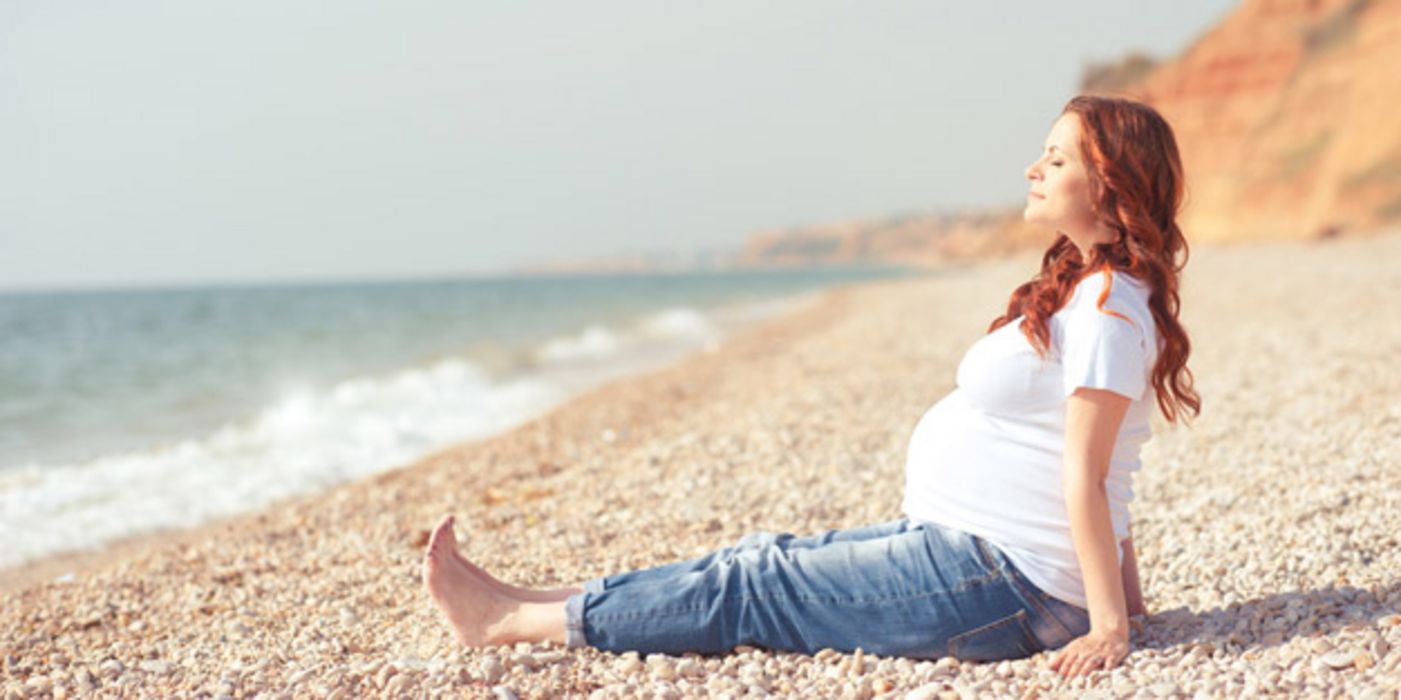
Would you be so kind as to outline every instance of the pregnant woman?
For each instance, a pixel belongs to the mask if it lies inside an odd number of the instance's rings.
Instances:
[[[501,583],[458,553],[450,516],[437,525],[428,545],[422,572],[425,585],[459,642],[473,646],[545,640],[612,651],[725,653],[738,644],[809,653],[826,648],[922,658],[1003,659],[1059,648],[1049,666],[1066,676],[1114,667],[1129,651],[1130,616],[1145,614],[1129,528],[1132,479],[1155,407],[1170,423],[1201,410],[1187,366],[1190,341],[1179,321],[1178,278],[1187,257],[1186,241],[1174,219],[1182,201],[1182,167],[1171,126],[1150,106],[1120,98],[1078,96],[1069,101],[1052,127],[1039,157],[1024,172],[1031,185],[1023,218],[1058,232],[1034,278],[1013,290],[1004,312],[967,352],[957,370],[957,388],[927,411],[909,438],[903,517],[884,523],[799,537],[786,533],[756,533],[698,559],[590,580],[576,588],[529,590]]]

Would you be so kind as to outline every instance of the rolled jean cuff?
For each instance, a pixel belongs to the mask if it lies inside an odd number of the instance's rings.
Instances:
[[[584,628],[583,612],[587,593],[571,595],[565,602],[565,648],[574,649],[588,646]]]
[[[582,585],[583,590],[588,593],[602,593],[606,588],[605,583],[605,579],[601,578],[596,578],[585,581]]]

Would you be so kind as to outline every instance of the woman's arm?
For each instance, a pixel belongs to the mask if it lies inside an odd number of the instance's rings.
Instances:
[[[1080,566],[1087,599],[1091,628],[1089,633],[1068,643],[1051,662],[1049,667],[1066,675],[1078,675],[1091,670],[1115,666],[1128,652],[1129,622],[1124,581],[1111,522],[1104,484],[1117,433],[1131,401],[1125,396],[1106,390],[1081,387],[1067,398],[1066,436],[1062,478],[1073,543]]]

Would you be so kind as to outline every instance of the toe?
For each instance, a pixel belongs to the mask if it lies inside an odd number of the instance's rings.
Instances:
[[[451,545],[451,549],[455,551],[458,549],[458,542],[455,536],[455,517],[451,515],[447,515],[439,525],[442,530],[442,537]]]
[[[431,536],[428,546],[429,553],[445,558],[451,555],[456,549],[456,545],[452,530],[453,518],[447,515],[437,526]]]
[[[421,576],[423,583],[431,589],[435,578],[437,577],[441,564],[430,549],[425,555],[422,565]]]

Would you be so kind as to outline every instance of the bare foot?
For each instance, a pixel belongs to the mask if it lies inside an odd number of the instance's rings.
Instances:
[[[459,642],[467,646],[499,645],[515,641],[514,636],[509,630],[511,619],[521,602],[506,596],[476,576],[455,556],[456,546],[451,531],[452,519],[449,515],[436,527],[427,546],[423,566],[423,582]]]
[[[526,602],[562,602],[572,595],[583,592],[582,588],[578,587],[538,590],[519,587],[500,581],[465,558],[458,548],[453,528],[454,516],[448,515],[445,519],[447,526],[443,534],[451,543],[451,553],[456,560],[473,574],[499,592]],[[440,523],[439,530],[444,526]]]

